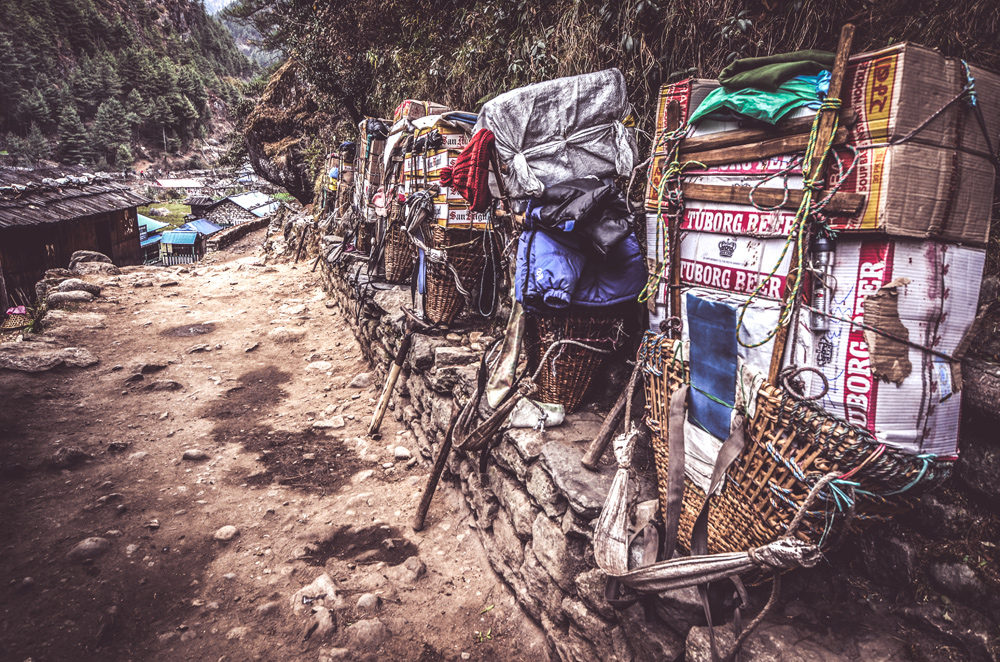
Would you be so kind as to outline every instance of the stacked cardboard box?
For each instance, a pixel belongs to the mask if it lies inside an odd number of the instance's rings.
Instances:
[[[356,161],[356,166],[359,180],[355,190],[354,204],[361,210],[366,219],[373,220],[374,210],[372,199],[375,193],[383,183],[384,173],[384,164],[383,157],[386,141],[382,139],[371,139],[366,132],[367,119],[359,123],[359,137]],[[388,124],[388,120],[380,120],[384,123]]]
[[[420,146],[421,138],[425,138],[432,131],[436,131],[441,137],[440,145],[422,152],[411,152],[404,155],[403,172],[404,182],[403,191],[408,194],[414,191],[438,185],[439,191],[435,198],[435,218],[442,227],[472,227],[476,229],[486,229],[490,215],[471,212],[469,204],[454,188],[441,184],[441,172],[444,168],[453,166],[457,158],[470,139],[467,133],[461,129],[442,123],[435,123],[434,126],[420,130],[414,136],[414,145]]]
[[[450,110],[447,106],[433,102],[414,100],[407,99],[401,102],[394,111],[393,118],[394,123],[404,119],[408,119],[412,120],[431,115],[438,115]]]
[[[821,404],[831,414],[871,430],[882,442],[907,450],[947,456],[957,453],[958,411],[960,401],[958,367],[942,357],[958,351],[974,317],[984,258],[995,174],[987,145],[1000,145],[1000,76],[971,67],[990,139],[984,136],[970,106],[955,102],[914,135],[910,133],[957,95],[966,81],[964,64],[917,45],[904,44],[851,58],[844,89],[844,117],[850,126],[835,155],[849,175],[840,188],[842,207],[827,211],[831,226],[841,231],[836,240],[826,291],[831,302],[828,330],[811,331],[809,311],[800,311],[794,321],[784,364],[817,368],[830,384]],[[685,206],[679,220],[682,319],[687,327],[685,300],[689,294],[747,311],[741,336],[745,343],[775,327],[790,268],[790,251],[781,254],[795,217],[797,193],[804,185],[794,154],[768,154],[758,159],[729,163],[716,160],[701,169],[684,172]],[[658,187],[667,157],[655,154],[646,198],[649,268],[660,269],[664,256]],[[656,135],[664,132],[668,103],[675,99],[683,121],[717,84],[697,79],[666,87],[661,92]],[[740,347],[740,359],[766,375],[774,342],[755,349]],[[710,136],[737,144],[719,133],[741,129],[733,122],[705,121],[689,130],[689,137]],[[666,315],[669,288],[662,283],[653,296],[652,328]],[[892,342],[847,320],[887,330],[908,342]],[[808,391],[820,392],[819,378],[806,374]],[[759,206],[748,205],[747,190],[753,189]],[[752,303],[747,297],[763,280],[764,285]],[[722,187],[734,191],[728,198],[717,193]],[[815,282],[806,283],[806,298]],[[865,301],[874,312],[865,316]]]

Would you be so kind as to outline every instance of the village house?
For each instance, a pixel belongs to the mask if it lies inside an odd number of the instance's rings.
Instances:
[[[218,201],[207,210],[206,217],[215,224],[224,227],[236,225],[268,216],[278,209],[280,202],[261,192],[249,192],[228,197]]]
[[[170,227],[169,224],[157,221],[142,214],[137,214],[140,236],[140,245],[143,251],[143,259],[144,263],[149,264],[159,260],[159,249],[161,237],[161,231]]]
[[[203,196],[192,196],[187,202],[191,210],[191,216],[195,218],[205,218],[209,209],[215,202],[211,197]]]
[[[163,233],[160,242],[160,261],[167,266],[193,263],[205,256],[207,241],[205,236],[193,230],[173,230]]]
[[[207,238],[223,229],[205,219],[197,219],[186,223],[173,230],[164,232],[160,239],[159,259],[164,265],[169,266],[196,262],[203,258],[207,251]]]
[[[155,180],[155,186],[166,191],[174,191],[185,196],[189,196],[200,195],[205,188],[204,182],[191,178],[159,178]]]
[[[108,256],[117,266],[139,264],[143,260],[136,208],[152,201],[133,192],[124,184],[90,174],[66,175],[67,170],[0,168],[0,283],[5,283],[5,294],[0,292],[0,303],[6,298],[11,305],[31,303],[35,297],[34,285],[48,269],[66,267],[73,253],[79,250],[98,251]]]

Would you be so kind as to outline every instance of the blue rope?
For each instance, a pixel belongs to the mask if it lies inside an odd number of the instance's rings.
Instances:
[[[937,457],[935,454],[928,453],[916,456],[923,462],[920,470],[915,478],[902,488],[885,494],[884,496],[891,496],[901,494],[916,486],[922,479],[931,464]]]

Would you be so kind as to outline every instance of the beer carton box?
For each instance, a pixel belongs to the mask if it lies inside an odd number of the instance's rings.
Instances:
[[[487,213],[472,212],[467,202],[462,202],[435,203],[435,219],[440,227],[452,228],[457,227],[484,230],[489,226],[491,216]]]
[[[679,236],[680,279],[682,285],[698,287],[739,294],[751,294],[763,282],[758,295],[762,298],[780,300],[784,293],[791,262],[791,248],[785,249],[786,237],[759,237],[703,232],[682,231]],[[655,215],[647,215],[647,264],[651,273],[659,273],[665,259],[663,235]],[[655,303],[666,303],[669,291],[668,284],[665,279],[658,286],[653,296]]]
[[[434,202],[440,204],[445,203],[457,206],[468,205],[468,201],[463,197],[461,195],[455,187],[440,186],[440,190],[437,196],[435,197]]]
[[[401,102],[394,111],[393,116],[393,122],[397,122],[403,118],[413,120],[429,115],[437,115],[450,110],[447,106],[439,103],[407,99]]]
[[[831,282],[829,330],[821,334],[809,331],[808,312],[801,314],[791,330],[785,365],[810,366],[822,372],[830,388],[818,403],[833,416],[870,430],[880,442],[912,453],[931,453],[946,458],[958,453],[960,366],[913,345],[896,342],[851,323],[866,324],[914,344],[952,356],[958,351],[975,318],[985,256],[983,249],[936,242],[882,237],[853,238],[845,235],[836,241]],[[807,372],[803,374],[809,394],[823,390],[818,377]]]
[[[439,181],[441,171],[444,167],[453,166],[457,158],[462,151],[458,149],[451,149],[443,148],[428,151],[425,157],[425,164],[428,180]]]
[[[656,124],[653,147],[655,152],[661,149],[660,140],[665,128],[667,119],[667,110],[670,103],[675,101],[679,104],[680,116],[680,121],[685,124],[689,116],[696,109],[709,93],[720,86],[717,80],[711,79],[687,79],[674,83],[662,85],[659,92],[657,107]]]
[[[866,196],[859,212],[854,214],[830,214],[831,225],[838,230],[884,233],[895,236],[936,239],[982,246],[987,242],[995,176],[994,166],[988,159],[968,152],[952,150],[914,143],[857,150],[837,149],[837,157],[845,172],[853,166],[839,190],[845,193],[860,193]],[[761,183],[765,177],[779,173],[793,163],[793,155],[761,161],[692,171],[684,176],[684,182],[769,188],[802,189],[802,176],[793,172],[787,178],[780,176]],[[659,183],[662,176],[664,157],[654,157],[646,203],[647,209],[655,211],[660,207]],[[686,204],[702,211],[726,211],[726,204],[685,200]]]
[[[859,54],[850,58],[845,80],[843,105],[856,114],[856,123],[850,128],[854,142],[859,145],[888,142],[906,137],[953,99],[967,85],[966,69],[960,60],[945,57],[930,48],[904,42],[877,51]],[[982,156],[989,156],[988,141],[994,150],[1000,145],[1000,75],[972,66],[968,71],[973,76],[978,105],[984,115],[989,142],[979,125],[975,108],[964,101],[955,102],[911,137],[913,142],[951,149],[957,149]]]
[[[829,388],[816,403],[834,417],[869,430],[879,442],[908,453],[929,453],[944,458],[957,456],[961,398],[960,366],[923,348],[953,356],[961,350],[975,317],[985,256],[983,249],[933,242],[872,236],[837,239],[831,271],[830,315],[827,330],[815,332],[809,326],[809,310],[801,310],[792,323],[782,365],[814,368],[822,374]],[[765,376],[769,369],[774,340],[759,347],[749,347],[767,336],[779,321],[780,302],[761,298],[750,301],[746,295],[694,287],[681,290],[682,340],[690,341],[687,307],[688,294],[745,311],[737,353],[742,364]],[[803,371],[805,393],[815,395],[823,392],[822,380],[813,372]],[[650,315],[650,327],[656,331],[667,309],[660,303]],[[904,342],[885,337],[859,325],[877,328]]]

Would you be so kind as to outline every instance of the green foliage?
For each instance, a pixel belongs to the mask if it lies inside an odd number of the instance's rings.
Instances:
[[[95,153],[105,158],[110,165],[120,165],[119,156],[131,156],[130,146],[132,135],[128,114],[120,101],[112,97],[99,106],[91,132]],[[125,163],[131,163],[130,157]]]
[[[75,108],[71,106],[63,110],[59,120],[58,132],[59,138],[59,146],[58,155],[61,161],[72,164],[84,163],[90,160],[91,154],[89,146],[90,142],[85,128]]]
[[[12,134],[8,134],[5,140],[7,153],[15,164],[28,167],[33,167],[41,160],[50,157],[51,148],[47,140],[37,125],[33,123],[26,138]]]
[[[0,0],[0,98],[0,131],[25,140],[33,125],[46,134],[57,130],[61,140],[65,128],[74,141],[79,135],[74,122],[63,123],[75,114],[78,121],[93,125],[94,150],[78,149],[78,145],[61,145],[57,154],[98,158],[117,165],[130,160],[136,140],[162,145],[164,134],[174,150],[205,134],[212,117],[210,100],[214,95],[231,104],[239,97],[231,79],[247,77],[254,66],[244,57],[221,22],[208,14],[201,0],[178,0],[177,10],[184,13],[184,24],[175,23],[175,13],[160,15],[159,5],[141,0]]]
[[[364,115],[386,117],[402,98],[430,99],[471,111],[499,93],[540,80],[617,66],[625,74],[641,126],[651,126],[657,91],[662,83],[688,76],[713,77],[733,59],[810,48],[834,49],[841,24],[864,8],[866,21],[859,24],[854,50],[872,50],[903,39],[919,42],[996,70],[1000,68],[996,39],[1000,24],[995,1],[959,0],[942,11],[937,0],[888,0],[874,4],[848,0],[830,0],[826,3],[726,0],[378,0],[238,0],[224,12],[260,33],[260,47],[295,58],[322,106],[354,123]]]

